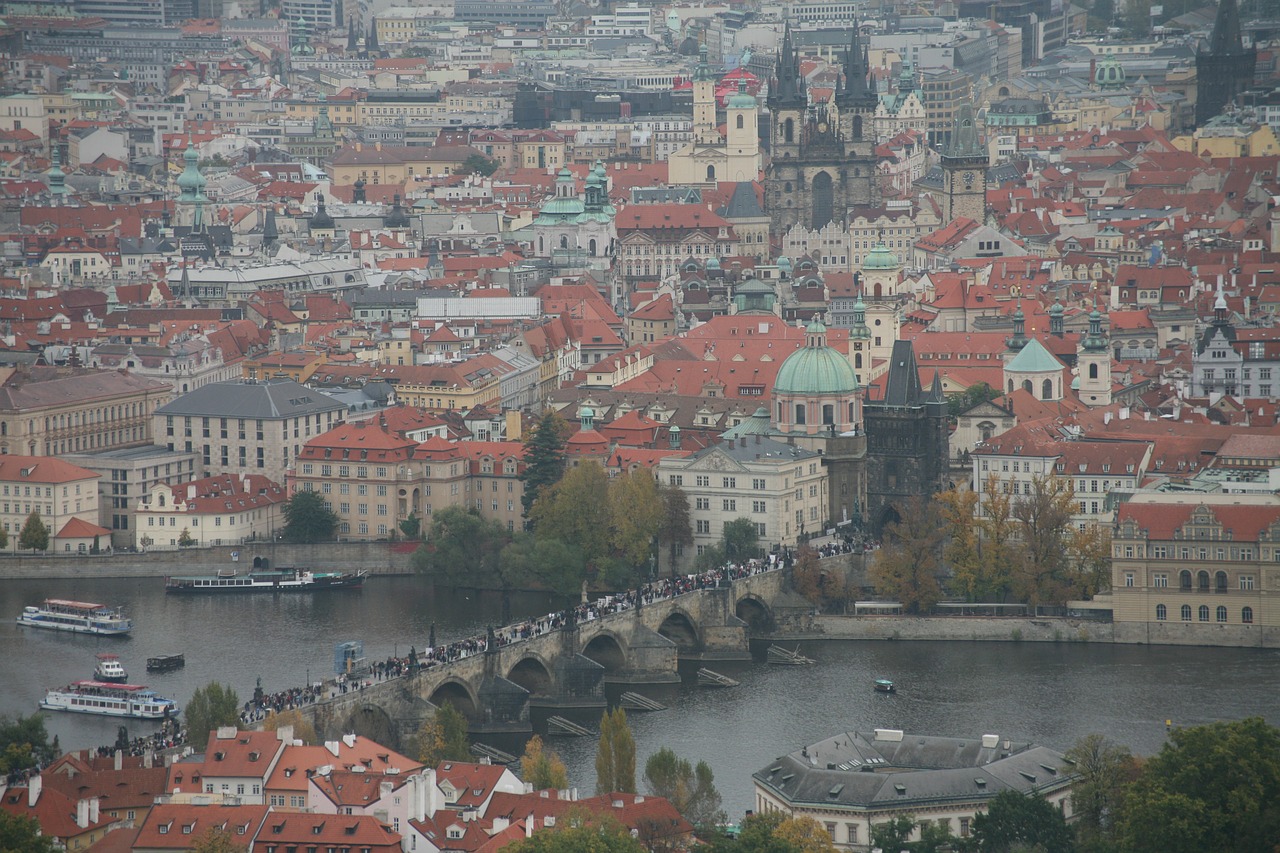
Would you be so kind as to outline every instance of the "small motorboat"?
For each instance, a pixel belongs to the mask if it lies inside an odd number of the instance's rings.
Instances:
[[[181,668],[185,666],[185,658],[183,653],[157,656],[148,658],[146,664],[146,670],[156,672],[165,672]]]
[[[874,688],[876,692],[887,693],[896,693],[896,688],[893,681],[886,679],[877,679],[874,683]]]
[[[98,662],[94,671],[94,680],[98,682],[123,684],[127,682],[129,676],[115,653],[101,653],[96,655]]]

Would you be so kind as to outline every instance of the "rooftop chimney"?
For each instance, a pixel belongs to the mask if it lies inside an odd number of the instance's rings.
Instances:
[[[28,808],[35,808],[38,802],[42,789],[42,777],[37,775],[30,778],[28,782]]]

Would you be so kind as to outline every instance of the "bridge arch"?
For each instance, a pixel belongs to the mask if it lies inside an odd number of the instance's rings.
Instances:
[[[445,703],[450,704],[458,711],[470,720],[478,717],[478,703],[469,685],[457,678],[449,678],[435,687],[429,696],[428,701],[433,705],[438,707]]]
[[[608,631],[601,631],[589,640],[583,648],[582,654],[586,657],[601,665],[608,672],[616,672],[626,669],[626,658],[625,645],[616,635]]]
[[[397,727],[383,708],[373,703],[363,703],[352,711],[344,723],[342,729],[343,734],[352,733],[381,744],[395,744],[399,742]]]
[[[737,601],[735,605],[735,615],[748,625],[748,635],[758,635],[768,633],[774,626],[774,617],[771,609],[765,601],[754,593],[749,593]]]
[[[679,650],[683,652],[698,651],[703,648],[703,640],[697,624],[691,616],[681,608],[677,607],[672,610],[659,626],[658,633],[675,643]]]
[[[554,680],[550,666],[538,655],[528,653],[513,665],[506,676],[508,680],[527,690],[531,696],[552,696],[556,692]]]

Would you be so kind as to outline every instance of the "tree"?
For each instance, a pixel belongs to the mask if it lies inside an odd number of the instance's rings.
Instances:
[[[50,533],[47,527],[42,520],[39,513],[34,511],[28,515],[19,535],[18,546],[21,550],[44,551],[48,549]]]
[[[447,701],[437,707],[434,713],[424,720],[414,738],[418,760],[429,767],[434,767],[445,761],[470,761],[471,757],[466,718]]]
[[[191,547],[197,543],[192,536],[188,528],[184,527],[180,534],[177,544],[181,548]]]
[[[569,787],[567,770],[563,762],[555,752],[544,748],[543,742],[540,736],[534,735],[527,743],[521,761],[521,769],[524,781],[532,786],[535,791],[550,789],[563,790]]]
[[[8,533],[1,528],[0,529],[0,549],[6,548],[8,545]]]
[[[527,838],[504,848],[511,853],[646,853],[646,849],[639,840],[633,837],[628,829],[610,816],[603,816],[590,813],[571,812],[556,821],[556,826],[538,831]]]
[[[909,838],[916,826],[916,821],[912,815],[901,815],[891,820],[872,825],[870,831],[872,846],[894,853],[898,853],[906,847]]]
[[[981,403],[996,399],[1001,393],[984,382],[977,382],[960,393],[948,396],[948,412],[953,421],[958,417]]]
[[[315,745],[319,743],[319,739],[313,724],[305,718],[297,708],[292,708],[282,712],[270,711],[262,723],[263,729],[267,731],[276,731],[283,726],[291,726],[293,730],[293,738],[309,745]]]
[[[1074,565],[1073,582],[1073,594],[1087,600],[1110,588],[1111,574],[1111,531],[1102,525],[1086,525],[1084,530],[1070,530],[1068,547]]]
[[[525,467],[520,477],[524,485],[524,490],[521,498],[525,517],[530,518],[531,510],[543,491],[558,482],[564,474],[565,466],[564,444],[569,432],[568,423],[555,411],[547,411],[525,441],[524,463]]]
[[[317,492],[303,490],[295,493],[284,503],[283,512],[285,523],[283,531],[284,538],[290,542],[308,544],[332,540],[338,524],[338,517],[326,504],[321,494]]]
[[[664,504],[653,475],[648,469],[641,468],[634,471],[625,472],[611,481],[608,486],[608,498],[611,521],[611,542],[613,552],[631,571],[633,581],[647,576],[646,568],[653,554],[653,548],[665,514]]]
[[[843,612],[848,603],[849,589],[841,573],[824,569],[817,553],[806,545],[798,549],[792,571],[792,584],[797,592],[812,603],[827,610]]]
[[[768,812],[770,813],[748,815],[740,824],[739,833],[736,839],[725,837],[712,839],[704,848],[709,853],[796,853],[795,847],[789,842],[777,837],[776,832],[788,818],[782,812]]]
[[[1016,521],[1023,551],[1018,570],[1014,574],[1014,590],[1020,599],[1033,606],[1065,603],[1071,591],[1071,582],[1068,576],[1067,539],[1073,513],[1076,507],[1073,487],[1070,479],[1052,476],[1034,476],[1029,486],[1030,493],[1014,500],[1013,516]]]
[[[695,768],[687,759],[679,757],[672,749],[663,747],[648,758],[644,773],[647,788],[651,794],[668,799],[681,815],[704,834],[728,820],[722,807],[722,798],[715,786],[713,772],[705,761],[699,761]]]
[[[212,681],[204,687],[196,689],[187,705],[184,713],[189,743],[198,751],[206,748],[211,731],[225,726],[238,727],[239,723],[240,700],[231,686]]]
[[[562,598],[576,599],[580,594],[585,576],[585,564],[580,551],[557,539],[521,532],[516,534],[499,555],[499,570],[502,580],[512,588],[533,586],[546,589]]]
[[[822,825],[815,819],[808,817],[790,817],[783,820],[774,831],[774,838],[787,845],[797,853],[835,853],[836,848],[830,836]]]
[[[1025,795],[1015,790],[1005,789],[989,802],[987,813],[976,815],[973,822],[973,834],[980,853],[1005,853],[1030,848],[1048,853],[1071,853],[1074,849],[1072,835],[1060,810],[1038,795]]]
[[[38,714],[27,717],[19,715],[15,718],[0,717],[0,777],[46,764],[56,757],[56,747],[49,740],[43,715]]]
[[[676,573],[677,560],[680,550],[693,544],[693,531],[687,494],[678,485],[659,485],[659,491],[663,505],[663,514],[659,527],[658,535],[659,543],[666,546],[669,554],[668,567],[672,576]]]
[[[444,508],[433,515],[428,540],[414,552],[413,564],[416,571],[433,575],[436,582],[446,586],[465,586],[476,587],[503,586],[498,557],[511,536],[499,521],[484,518],[473,508],[456,505]]]
[[[635,769],[635,745],[623,708],[619,707],[611,711],[606,711],[601,720],[600,736],[595,766],[597,775],[596,794],[602,794],[618,792],[631,793],[636,792]]]
[[[978,557],[981,570],[978,577],[977,600],[1004,602],[1012,591],[1014,570],[1020,559],[1022,547],[1017,538],[1017,527],[1007,483],[1002,482],[996,474],[991,474],[983,485],[982,510],[977,522],[979,530]]]
[[[54,853],[60,848],[53,837],[41,834],[40,824],[33,818],[0,810],[0,852],[5,853]]]
[[[462,174],[477,174],[486,177],[492,175],[499,167],[498,162],[490,159],[478,153],[468,156],[464,161],[461,171]]]
[[[594,461],[588,461],[568,470],[560,480],[540,495],[529,515],[534,524],[537,536],[557,539],[579,550],[589,571],[598,568],[603,560],[610,555],[611,529],[608,476],[601,465]]]
[[[211,825],[201,836],[197,837],[189,848],[190,853],[245,853],[247,846],[236,841],[234,836],[227,830]]]
[[[931,500],[913,496],[904,504],[894,504],[900,519],[886,528],[882,547],[872,561],[869,574],[877,593],[895,598],[907,613],[919,613],[929,610],[942,595],[938,579],[942,570],[940,554],[945,534],[937,504]]]
[[[1119,849],[1136,853],[1229,850],[1238,853],[1273,853],[1276,840],[1280,838],[1280,729],[1267,724],[1260,716],[1246,719],[1175,730],[1158,755],[1150,759],[1125,797],[1118,816],[1116,835]]]
[[[758,540],[758,534],[756,526],[749,518],[741,517],[725,523],[723,535],[724,552],[726,560],[733,562],[744,562],[759,555]]]
[[[1080,778],[1073,786],[1071,796],[1073,810],[1077,817],[1077,828],[1082,838],[1099,837],[1108,832],[1125,782],[1126,773],[1133,765],[1133,759],[1128,750],[1109,741],[1101,734],[1090,734],[1079,740],[1064,755]]]
[[[399,523],[398,528],[407,540],[416,540],[420,536],[421,530],[421,522],[414,512],[411,512],[404,520]]]

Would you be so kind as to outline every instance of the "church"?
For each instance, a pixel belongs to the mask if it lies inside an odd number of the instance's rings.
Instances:
[[[844,54],[840,81],[829,102],[810,103],[806,82],[800,70],[800,58],[787,26],[766,101],[771,115],[771,159],[765,180],[766,207],[774,235],[781,235],[797,224],[817,231],[833,221],[847,227],[850,208],[877,204],[874,116],[879,102],[869,74],[867,47],[861,43],[857,28],[852,28],[851,41]]]
[[[683,148],[668,156],[669,184],[677,185],[715,184],[722,181],[740,183],[757,181],[761,166],[758,107],[757,99],[747,92],[744,78],[739,78],[739,90],[726,100],[724,134],[718,128],[716,103],[716,79],[707,61],[707,53],[705,45],[701,51],[699,64],[693,77],[694,105],[693,140]]]

